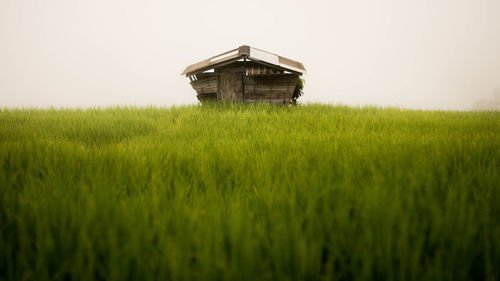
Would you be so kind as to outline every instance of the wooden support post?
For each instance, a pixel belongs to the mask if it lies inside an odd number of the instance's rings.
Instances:
[[[216,99],[217,101],[220,100],[221,90],[220,91],[221,85],[221,81],[220,83],[221,77],[220,79],[220,74],[218,74],[216,75],[217,79],[217,90]]]
[[[241,77],[242,89],[241,87],[242,91],[242,97],[244,103],[245,101],[245,93],[244,80],[246,76],[247,72],[246,65],[246,58],[244,58],[243,65],[243,72],[244,72]]]

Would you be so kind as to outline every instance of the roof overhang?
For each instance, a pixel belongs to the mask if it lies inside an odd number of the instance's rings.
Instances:
[[[189,76],[222,66],[239,60],[245,58],[249,60],[262,63],[262,64],[271,66],[300,75],[307,73],[302,63],[268,52],[245,45],[243,45],[236,49],[231,50],[221,54],[188,66],[181,75]]]

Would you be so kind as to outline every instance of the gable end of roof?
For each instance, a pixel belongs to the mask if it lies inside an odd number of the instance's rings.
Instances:
[[[226,52],[191,65],[184,70],[181,75],[189,76],[195,74],[224,65],[243,58],[247,58],[254,61],[278,67],[301,75],[307,72],[306,71],[302,63],[265,51],[245,45],[243,45],[238,48]]]

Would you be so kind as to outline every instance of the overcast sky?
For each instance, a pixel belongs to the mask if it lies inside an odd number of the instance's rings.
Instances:
[[[431,109],[470,109],[477,100],[491,98],[494,88],[500,87],[500,0],[414,0],[307,1],[213,0],[207,1],[89,0],[0,0],[0,106],[77,107],[119,105],[145,105],[168,106],[174,104],[195,104],[197,100],[187,78],[179,75],[187,65],[245,44],[278,54],[302,62],[307,69],[305,95],[301,101],[354,105],[376,105]]]

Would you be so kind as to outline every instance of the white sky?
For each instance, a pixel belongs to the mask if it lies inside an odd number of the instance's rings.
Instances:
[[[164,105],[197,103],[197,99],[188,79],[179,75],[187,65],[245,44],[276,53],[302,62],[307,69],[305,95],[301,101],[356,105],[377,105],[432,109],[469,109],[478,100],[492,97],[492,90],[500,86],[500,0],[442,0],[274,1],[250,0],[246,1],[220,0],[201,1],[101,0],[0,0],[0,106],[76,107],[116,105]]]

